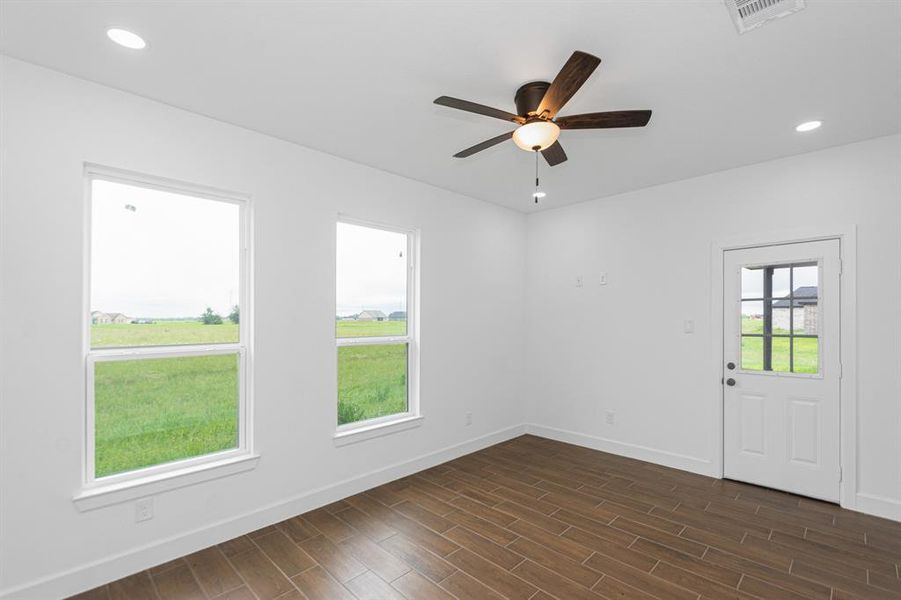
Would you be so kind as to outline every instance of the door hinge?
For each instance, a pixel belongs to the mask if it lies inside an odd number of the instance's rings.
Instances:
[[[840,483],[843,482],[843,470],[842,466],[839,466],[839,481]]]

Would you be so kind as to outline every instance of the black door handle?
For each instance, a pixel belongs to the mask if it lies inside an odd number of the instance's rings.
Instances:
[[[730,378],[726,380],[726,384],[729,386],[734,386],[736,382],[733,378]]]
[[[728,370],[734,370],[736,366],[734,362],[730,362],[726,364]]]

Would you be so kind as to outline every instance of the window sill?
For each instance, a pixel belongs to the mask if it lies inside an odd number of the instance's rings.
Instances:
[[[111,484],[85,488],[72,499],[78,511],[84,512],[191,485],[236,474],[254,469],[261,456],[245,454],[215,462],[195,465],[142,478]]]
[[[334,436],[334,444],[338,447],[344,446],[394,433],[411,429],[418,427],[422,424],[423,418],[421,415],[411,415],[392,420],[355,427],[351,429],[338,431]]]

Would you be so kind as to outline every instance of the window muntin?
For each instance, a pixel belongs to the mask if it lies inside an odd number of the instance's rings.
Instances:
[[[819,337],[820,327],[819,265],[816,261],[784,265],[772,265],[742,268],[741,313],[741,366],[743,370],[812,374],[819,373]]]
[[[240,313],[247,308],[244,280],[247,268],[245,200],[148,178],[121,176],[117,172],[89,169],[89,267],[86,357],[88,388],[85,477],[87,486],[123,481],[245,454],[248,450],[246,386],[246,317]]]
[[[413,268],[414,234],[408,231],[342,220],[337,223],[336,264],[337,268],[336,305],[336,334],[338,374],[337,423],[340,429],[367,421],[415,414],[415,385],[411,383],[416,357],[413,311]]]

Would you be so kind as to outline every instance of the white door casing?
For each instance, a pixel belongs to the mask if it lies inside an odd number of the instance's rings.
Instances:
[[[839,501],[841,473],[840,466],[840,243],[837,239],[731,250],[724,251],[723,268],[723,327],[724,477],[731,478],[830,501]],[[773,365],[766,364],[751,351],[759,341],[765,344],[766,330],[761,338],[746,338],[745,364],[742,363],[742,327],[754,331],[742,317],[742,268],[761,272],[768,266],[787,273],[787,265],[816,265],[817,275],[816,293],[818,306],[815,328],[816,339],[799,337],[791,342],[781,334],[769,338],[783,350],[790,343],[816,343],[818,362],[804,365],[807,373],[791,372],[782,350],[771,352],[780,355]],[[780,300],[784,296],[770,291],[770,296],[754,305],[790,307],[770,310],[769,332],[785,332],[785,316],[790,313],[799,318],[795,310],[796,300]],[[792,329],[801,336],[806,332],[796,323]],[[779,320],[773,317],[773,311],[779,312]]]

